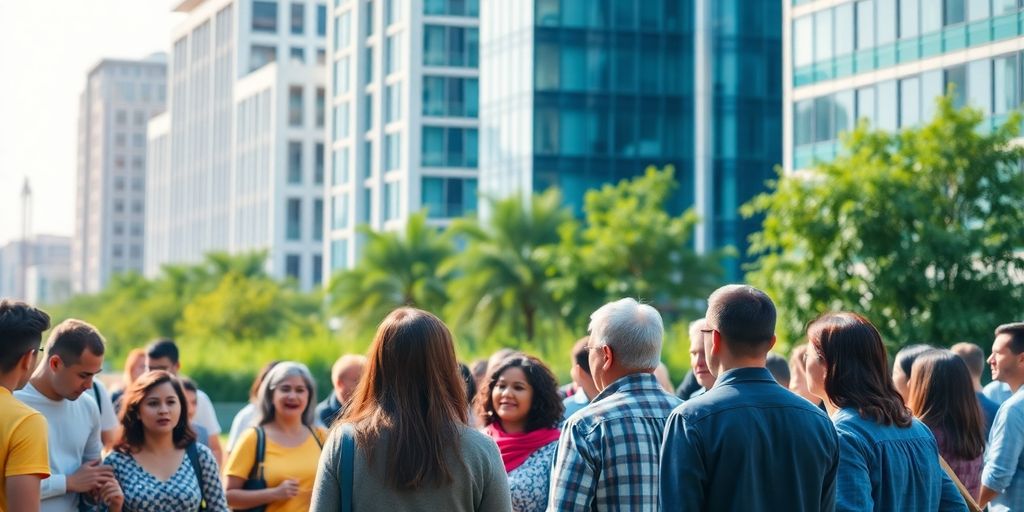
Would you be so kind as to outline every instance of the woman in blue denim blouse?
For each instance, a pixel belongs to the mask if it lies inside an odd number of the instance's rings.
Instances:
[[[967,511],[966,505],[952,481],[941,468],[935,438],[927,427],[913,417],[895,388],[889,374],[886,350],[877,329],[866,319],[854,313],[827,313],[810,324],[807,335],[811,347],[805,360],[809,390],[824,401],[838,433],[840,441],[840,461],[837,478],[836,511]]]

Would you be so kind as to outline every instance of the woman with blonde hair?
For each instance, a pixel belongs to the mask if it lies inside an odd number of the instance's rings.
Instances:
[[[333,426],[318,467],[311,511],[336,512],[349,503],[353,510],[419,511],[423,510],[509,512],[511,508],[508,481],[497,446],[487,436],[468,427],[465,388],[461,380],[450,331],[436,316],[416,308],[400,308],[388,315],[379,326],[369,351],[366,371],[343,417]]]

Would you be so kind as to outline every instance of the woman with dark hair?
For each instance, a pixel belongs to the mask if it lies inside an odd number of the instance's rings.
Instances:
[[[167,371],[149,371],[129,385],[122,398],[121,424],[122,428],[121,439],[103,463],[111,466],[124,495],[123,507],[110,507],[111,512],[150,512],[156,510],[227,512],[228,508],[219,478],[218,466],[211,451],[204,446],[195,443],[195,433],[189,428],[186,397],[178,381]]]
[[[956,475],[975,499],[979,498],[984,451],[986,443],[983,420],[974,391],[972,378],[966,365],[960,357],[948,350],[933,350],[918,357],[913,366],[909,390],[909,407],[916,417],[930,428],[936,439],[940,453]]]
[[[561,431],[557,428],[565,408],[560,398],[556,379],[549,369],[537,358],[528,356],[516,356],[505,360],[491,373],[487,387],[481,389],[476,399],[478,414],[485,431],[497,443],[508,476],[513,510],[520,512],[543,512],[547,507],[550,471]]]
[[[913,418],[894,386],[889,374],[886,350],[878,332],[868,320],[853,313],[827,313],[808,325],[807,339],[811,346],[805,359],[809,390],[824,401],[835,425],[840,441],[840,461],[837,474],[836,509],[840,511],[881,511],[900,510],[927,511],[966,510],[966,504],[952,481],[941,467],[935,439],[926,426]]]
[[[266,512],[305,512],[309,509],[317,462],[320,456],[325,430],[315,426],[316,386],[310,371],[301,363],[286,361],[276,365],[265,376],[257,394],[258,426],[250,429],[241,436],[225,467],[226,493],[229,505],[235,509],[249,509],[265,506]],[[245,489],[245,482],[254,475],[261,477],[267,485],[261,489]]]
[[[906,404],[909,402],[909,384],[913,373],[912,370],[915,360],[922,355],[938,349],[932,346],[924,344],[916,344],[903,347],[895,354],[892,372],[892,380],[897,391],[901,396]]]
[[[379,326],[369,351],[367,369],[344,416],[334,424],[318,468],[311,510],[325,512],[337,512],[344,500],[351,500],[354,510],[419,511],[423,510],[509,512],[511,508],[507,478],[495,443],[485,435],[468,427],[465,389],[457,365],[452,337],[447,327],[435,315],[413,308],[399,308],[387,316]],[[354,441],[353,472],[341,475],[344,458],[341,449],[346,440]],[[340,483],[351,477],[352,494],[343,494]]]
[[[236,443],[243,432],[252,427],[257,426],[258,418],[258,392],[268,372],[281,361],[274,360],[264,365],[256,375],[250,387],[249,394],[249,403],[238,412],[233,419],[229,432],[227,443],[225,461],[230,457],[230,453]]]

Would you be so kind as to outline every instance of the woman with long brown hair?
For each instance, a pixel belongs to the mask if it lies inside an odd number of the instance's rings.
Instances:
[[[317,473],[311,511],[338,512],[343,500],[351,500],[354,510],[385,510],[392,512],[428,510],[510,512],[511,505],[507,479],[497,447],[487,436],[468,427],[465,388],[460,378],[452,338],[448,328],[435,315],[413,308],[400,308],[389,314],[379,326],[369,351],[367,369],[344,416],[336,422],[324,448]],[[341,451],[346,439],[354,440],[353,472],[341,475],[344,460]],[[352,494],[344,495],[340,483],[350,478]]]
[[[940,453],[963,484],[975,498],[979,498],[985,443],[984,424],[968,368],[962,359],[951,351],[935,349],[920,355],[913,364],[909,386],[909,401],[908,405],[917,418],[930,428],[936,439]]]
[[[966,505],[952,481],[940,465],[937,445],[928,427],[913,418],[891,380],[885,346],[876,328],[866,319],[854,313],[843,312],[825,314],[810,324],[806,333],[810,348],[805,359],[809,390],[824,401],[840,438],[840,459],[836,482],[836,511],[878,511],[901,510],[927,511],[966,510]]]
[[[228,508],[220,482],[218,466],[212,452],[204,446],[195,443],[195,433],[189,428],[186,397],[177,379],[166,371],[150,371],[135,380],[124,393],[121,415],[122,435],[114,451],[103,462],[111,466],[124,495],[123,507],[110,507],[111,512],[150,512],[156,510],[227,512]]]

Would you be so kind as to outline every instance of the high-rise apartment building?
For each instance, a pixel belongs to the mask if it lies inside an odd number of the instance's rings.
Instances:
[[[326,131],[328,172],[327,201],[329,207],[325,267],[328,272],[353,266],[362,240],[355,228],[363,223],[377,230],[402,228],[409,215],[425,209],[432,225],[441,226],[453,218],[476,211],[478,170],[479,0],[331,0],[328,33],[328,126]]]
[[[104,59],[92,68],[88,74],[85,88],[80,97],[75,230],[72,247],[71,270],[73,290],[79,293],[94,293],[100,291],[113,275],[127,271],[141,272],[143,267],[145,208],[146,128],[149,118],[164,111],[166,86],[166,58],[162,53],[140,61]]]
[[[703,220],[694,243],[699,251],[732,245],[745,253],[747,235],[757,227],[756,220],[742,220],[737,208],[760,191],[781,159],[781,6],[778,0],[506,0],[489,2],[481,11],[480,44],[480,188],[487,194],[529,193],[557,185],[577,213],[587,190],[641,175],[647,166],[674,166],[680,186],[670,207],[677,211],[694,206]],[[731,279],[739,276],[739,260],[727,265]]]
[[[70,237],[51,235],[35,235],[26,240],[14,240],[0,247],[0,297],[23,300],[36,305],[56,305],[71,297],[71,267],[72,241]]]
[[[156,158],[151,161],[147,197],[152,206],[147,221],[145,274],[154,276],[165,263],[197,263],[209,252],[267,251],[267,271],[274,277],[295,279],[303,289],[311,289],[322,280],[323,156],[325,35],[327,31],[327,4],[309,0],[184,0],[174,8],[187,16],[172,33],[167,115],[150,122],[149,145]]]
[[[1022,99],[1021,78],[1024,71],[1024,21],[1023,2],[1014,0],[796,0],[785,4],[785,168],[791,172],[811,167],[815,161],[829,161],[837,155],[839,134],[853,128],[858,119],[866,119],[873,127],[891,131],[924,123],[934,115],[936,98],[954,86],[954,104],[979,108],[993,125],[1003,122],[1010,111],[1018,107]]]

